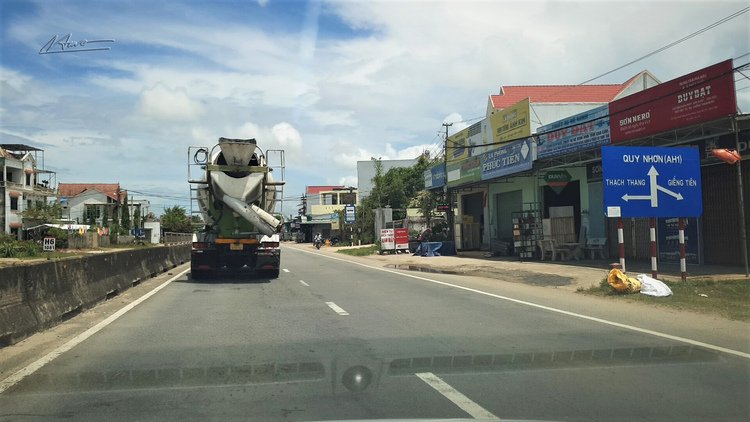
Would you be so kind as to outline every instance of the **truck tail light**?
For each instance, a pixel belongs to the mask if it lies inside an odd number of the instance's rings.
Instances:
[[[193,249],[206,249],[208,248],[208,244],[204,242],[194,242],[192,245]]]

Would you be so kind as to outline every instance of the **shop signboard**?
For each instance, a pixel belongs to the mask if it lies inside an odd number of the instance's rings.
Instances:
[[[653,134],[734,114],[737,113],[732,59],[725,61],[609,103],[611,138],[613,143]]]
[[[448,165],[447,178],[449,187],[457,186],[462,184],[481,181],[482,177],[482,164],[481,166],[482,156],[477,156],[475,157],[470,157],[455,163]]]
[[[599,162],[588,163],[586,167],[587,179],[588,182],[592,182],[601,181],[603,176],[603,170],[602,161],[597,161]]]
[[[671,218],[657,218],[657,230],[658,260],[661,262],[679,262],[681,256],[679,238],[679,218],[675,217]],[[699,232],[699,220],[697,217],[683,218],[685,254],[686,263],[691,264],[699,265],[701,260]]]
[[[397,250],[409,250],[409,237],[407,228],[398,228],[394,230],[395,248]]]
[[[444,163],[440,163],[439,165],[433,166],[431,170],[432,178],[432,188],[437,188],[445,186],[445,167]]]
[[[697,148],[659,147],[610,147],[602,147],[604,206],[608,217],[699,217],[702,213],[702,199],[700,162]]]
[[[523,140],[509,143],[491,150],[482,154],[482,180],[488,180],[532,169],[533,153],[532,149],[534,144],[530,137]]]
[[[394,229],[381,229],[380,235],[381,245],[381,250],[395,250],[395,233]]]
[[[553,191],[559,195],[562,191],[572,179],[572,177],[567,171],[563,169],[564,170],[552,170],[547,172],[544,177],[544,180],[547,184]]]
[[[448,137],[447,142],[447,160],[449,164],[462,160],[469,157],[469,149],[465,147],[467,146],[468,127]]]
[[[441,203],[436,206],[436,211],[441,212],[447,212],[451,210],[450,204]]]
[[[538,158],[547,158],[582,150],[600,147],[610,143],[610,137],[609,106],[605,105],[538,128]]]
[[[499,111],[490,116],[490,123],[492,134],[492,142],[496,144],[504,142],[526,138],[531,136],[530,125],[530,100],[527,98],[517,103]]]
[[[445,186],[445,181],[444,162],[436,165],[429,169],[425,170],[424,175],[425,184],[425,188],[429,190],[439,188]]]

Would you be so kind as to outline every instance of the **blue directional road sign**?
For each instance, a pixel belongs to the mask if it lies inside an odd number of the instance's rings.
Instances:
[[[697,148],[659,147],[624,147],[610,146],[602,148],[603,182],[605,214],[609,217],[699,217],[702,213],[702,199],[699,152]]]

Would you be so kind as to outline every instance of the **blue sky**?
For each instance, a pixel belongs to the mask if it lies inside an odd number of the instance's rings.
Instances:
[[[56,171],[58,182],[117,182],[130,191],[148,192],[157,216],[164,205],[188,206],[187,146],[213,145],[218,137],[257,137],[262,148],[285,148],[287,164],[286,197],[299,197],[306,185],[340,184],[356,186],[356,161],[372,158],[414,158],[425,149],[437,153],[441,124],[484,116],[488,95],[496,93],[501,85],[577,84],[615,68],[747,7],[748,2],[616,2],[400,1],[378,2],[352,1],[184,1],[180,2],[67,0],[31,2],[1,1],[0,9],[0,143],[26,143],[45,149],[46,168]],[[620,84],[645,68],[665,81],[732,57],[737,65],[750,61],[750,27],[750,12],[663,52],[593,82]],[[40,48],[54,36],[70,34],[73,40],[115,39],[109,51],[38,55]],[[738,103],[744,112],[750,109],[750,80],[737,75]],[[285,203],[284,214],[296,212],[296,202]],[[451,130],[460,130],[466,124],[458,123]]]

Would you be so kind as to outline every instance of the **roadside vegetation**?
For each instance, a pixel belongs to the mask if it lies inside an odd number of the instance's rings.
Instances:
[[[661,298],[653,297],[639,293],[633,294],[621,294],[615,291],[604,278],[599,286],[593,286],[587,289],[579,288],[578,293],[609,297],[615,300],[625,300],[645,303],[702,313],[714,313],[733,320],[750,321],[750,280],[746,279],[722,280],[717,281],[696,279],[687,281],[665,282],[673,292],[672,296]]]
[[[340,249],[336,252],[352,256],[366,256],[374,254],[378,254],[380,251],[380,247],[377,243],[369,246],[359,248],[345,249]]]

